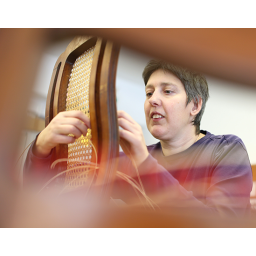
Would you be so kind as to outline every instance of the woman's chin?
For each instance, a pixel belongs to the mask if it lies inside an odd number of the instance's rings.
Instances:
[[[164,134],[162,130],[162,129],[157,128],[153,127],[154,128],[151,128],[150,132],[154,138],[161,140],[161,138],[162,138]]]

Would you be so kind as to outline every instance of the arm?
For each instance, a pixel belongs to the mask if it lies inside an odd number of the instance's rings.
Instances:
[[[198,186],[208,186],[205,192],[200,197],[195,197],[192,191],[187,190],[163,167],[155,160],[150,154],[147,159],[137,168],[146,193],[160,208],[164,208],[168,207],[181,209],[186,208],[197,210],[201,214],[216,214],[220,216],[235,216],[240,217],[245,215],[249,205],[250,193],[252,186],[252,176],[250,166],[247,164],[234,164],[228,167],[224,165],[219,165],[214,167],[213,174],[210,184],[198,184]],[[137,176],[131,163],[129,165],[129,159],[122,157],[119,170],[134,178]],[[138,198],[133,192],[131,186],[120,181],[119,190],[126,190],[123,193],[127,202],[132,202]],[[247,162],[246,155],[242,161]],[[228,162],[228,159],[222,160]],[[231,151],[229,155],[233,155]],[[222,174],[226,171],[225,175]]]
[[[250,161],[245,147],[242,141],[238,137],[231,135],[233,136],[225,136],[214,153],[212,168],[212,176],[209,188],[207,192],[207,206],[211,207],[215,207],[220,211],[226,211],[239,216],[244,215],[246,207],[250,206],[250,194],[252,187],[252,173]],[[231,137],[236,138],[231,140]]]
[[[192,192],[187,190],[162,166],[148,153],[146,157],[142,162],[136,161],[136,157],[130,153],[136,154],[136,150],[129,150],[128,155],[129,159],[135,158],[134,162],[139,163],[137,167],[147,195],[151,197],[160,207],[177,207],[198,209],[203,213],[216,213],[222,215],[226,215],[231,214],[237,216],[243,216],[249,204],[249,200],[252,183],[252,177],[250,165],[246,150],[242,147],[240,143],[235,143],[231,145],[225,142],[214,153],[210,180],[204,181],[204,184],[198,184],[198,186],[202,186],[203,195],[195,197]],[[119,170],[133,177],[137,177],[135,170],[132,165],[127,159],[123,158]],[[134,139],[139,137],[138,133],[129,140],[129,131],[131,134],[134,128],[128,128],[126,141],[131,149],[134,146],[132,144]],[[123,130],[130,126],[127,119],[126,126],[121,123]],[[138,151],[137,145],[143,140],[140,139],[134,144]],[[120,116],[123,118],[123,112]],[[123,136],[121,132],[120,136]]]
[[[24,166],[24,183],[27,184],[28,183],[33,184],[37,183],[42,184],[48,180],[55,175],[54,171],[50,169],[50,165],[52,161],[52,150],[56,145],[61,144],[65,144],[72,143],[83,134],[85,136],[87,132],[87,128],[90,128],[90,123],[89,119],[83,112],[79,111],[68,111],[66,112],[61,112],[53,118],[49,124],[36,138],[34,142],[29,149],[27,157]],[[68,136],[73,133],[74,137]]]

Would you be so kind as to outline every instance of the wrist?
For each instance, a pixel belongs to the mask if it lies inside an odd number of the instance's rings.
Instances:
[[[137,168],[146,160],[149,154],[148,151],[146,154],[146,151],[145,154],[141,155],[140,155],[135,159],[135,163]]]
[[[40,135],[41,135],[40,133],[36,140],[33,146],[32,151],[35,156],[40,157],[46,157],[50,155],[52,149],[51,147],[47,147],[42,145]]]

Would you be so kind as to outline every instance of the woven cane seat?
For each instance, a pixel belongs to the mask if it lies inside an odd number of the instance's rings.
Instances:
[[[80,57],[79,56],[76,60],[71,71],[70,77],[67,90],[66,107],[66,111],[73,110],[79,110],[83,112],[90,118],[89,105],[89,87],[90,75],[94,51],[94,47],[87,49]],[[89,141],[91,140],[91,131],[89,128],[87,134],[85,137],[83,135],[74,142],[68,145],[68,155],[67,170],[71,169],[77,166],[86,166],[82,169],[76,169],[66,173],[65,178],[65,183],[70,187],[78,187],[84,185],[88,180],[88,173],[91,170],[85,167],[89,164],[81,163],[81,159],[83,161],[90,162],[92,157],[92,146]]]

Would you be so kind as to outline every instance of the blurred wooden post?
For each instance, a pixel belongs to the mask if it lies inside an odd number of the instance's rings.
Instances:
[[[117,28],[119,29],[111,28],[108,29],[98,28],[92,29],[59,29],[55,31],[55,36],[86,34],[95,35],[106,39],[123,46],[128,47],[141,53],[146,54],[155,58],[159,58],[188,68],[202,72],[206,74],[238,83],[256,86],[256,77],[255,73],[256,67],[256,53],[255,49],[256,41],[256,28],[193,28],[182,29],[176,28],[131,28],[127,29]]]
[[[29,101],[34,80],[36,76],[38,66],[45,43],[47,30],[42,29],[0,29],[0,35],[1,39],[0,44],[0,75],[1,79],[0,94],[0,118],[1,122],[0,129],[0,179],[5,185],[9,187],[13,181],[10,177],[14,175],[14,166],[17,155],[17,151],[22,129],[26,118],[26,111]]]

